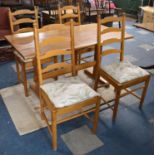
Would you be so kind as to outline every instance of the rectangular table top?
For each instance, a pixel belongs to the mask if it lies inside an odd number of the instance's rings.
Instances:
[[[26,61],[30,59],[33,59],[35,55],[34,38],[33,32],[29,32],[25,33],[21,33],[19,34],[9,35],[5,36],[6,40],[8,40],[10,44],[14,47],[20,56]],[[97,44],[97,24],[95,23],[91,24],[89,24],[77,26],[74,27],[74,31],[75,49],[80,49],[86,47],[92,46]],[[69,27],[67,26],[62,30],[54,30],[50,31],[47,33],[41,34],[40,36],[42,39],[49,36],[53,36],[57,35],[59,36],[63,35],[65,36],[69,36]],[[109,33],[108,35],[104,35],[102,38],[102,40],[112,37],[114,37],[114,35],[118,38],[120,38],[120,33],[118,32],[116,32],[111,34]],[[70,47],[71,46],[67,43],[62,43],[57,46],[56,44],[55,46],[60,48],[63,49],[69,49]],[[125,33],[125,39],[129,39],[134,37],[133,36],[127,33]],[[102,26],[103,29],[107,27],[103,26]]]

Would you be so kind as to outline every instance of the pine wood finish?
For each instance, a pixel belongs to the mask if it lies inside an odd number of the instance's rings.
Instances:
[[[33,32],[28,32],[26,33],[22,33],[10,35],[5,36],[6,40],[15,48],[18,54],[21,59],[19,60],[24,64],[22,65],[32,64],[35,56],[34,39]],[[94,48],[97,44],[97,24],[88,24],[84,25],[74,26],[75,42],[75,54],[80,49],[86,48],[94,46]],[[59,25],[55,25],[55,31],[50,32],[43,32],[43,34],[40,38],[44,39],[49,36],[53,36],[53,38],[56,34],[59,35],[68,36],[69,34],[69,30],[68,26],[62,27],[64,28],[57,26]],[[56,49],[61,47],[62,49],[66,49],[65,50],[70,48],[69,44],[65,44],[62,42],[57,44],[56,44],[52,47]],[[114,32],[105,38],[109,38],[112,36],[118,37],[119,39],[119,34],[118,32]],[[125,39],[129,39],[134,37],[133,36],[129,34],[126,33],[125,35]],[[102,29],[105,29],[106,27],[101,25]],[[28,85],[24,85],[25,90],[27,88],[26,86]],[[21,73],[17,75],[19,76],[23,75]],[[26,77],[26,81],[27,81],[27,77],[25,76]]]
[[[37,68],[37,72],[38,78],[36,82],[38,83],[39,88],[42,84],[43,86],[44,79],[51,78],[56,78],[60,75],[62,75],[66,73],[72,73],[72,75],[75,75],[76,70],[75,59],[74,38],[73,20],[70,23],[70,31],[68,36],[65,36],[57,34],[56,36],[48,36],[47,38],[43,38],[39,37],[41,34],[46,32],[48,33],[50,29],[54,29],[53,27],[57,26],[62,27],[63,30],[65,26],[66,25],[60,24],[46,26],[40,29],[35,28],[34,32],[35,44],[36,59],[35,63]],[[93,131],[95,134],[96,130],[98,121],[99,109],[100,101],[100,97],[94,97],[86,100],[82,102],[60,108],[55,107],[54,103],[52,103],[47,95],[42,89],[38,89],[41,91],[39,91],[41,103],[41,116],[46,122],[50,133],[52,138],[52,147],[55,151],[57,148],[57,125],[61,123],[81,116],[86,115],[91,112],[94,112],[95,114],[93,122]],[[70,46],[68,50],[66,49],[57,48],[51,49],[52,45],[56,44],[59,42],[64,42],[68,44],[67,42],[69,42],[69,46]],[[71,63],[67,63],[64,61],[58,61],[57,57],[62,55],[70,55],[71,57]],[[59,115],[65,114],[76,111],[78,110],[80,112],[64,118],[65,119],[57,120],[57,119]],[[52,123],[50,124],[45,114],[45,109],[46,109],[50,110]],[[42,64],[44,64],[44,60],[48,59],[47,58],[55,59],[54,63],[49,63],[45,65]],[[90,105],[95,105],[96,108],[94,108],[90,110],[84,111],[83,108]],[[48,51],[43,51],[43,49],[45,49]],[[48,74],[48,76],[45,75]]]
[[[12,34],[19,33],[21,33],[33,31],[33,23],[36,22],[38,27],[38,12],[37,7],[34,7],[34,10],[26,10],[28,9],[22,10],[18,10],[13,12],[12,13],[10,9],[9,13],[9,17],[11,30]],[[32,27],[28,26],[28,27],[23,28],[19,25],[24,24],[29,24],[27,23],[32,24]],[[32,19],[28,17],[25,16],[27,15],[34,15],[34,19]],[[22,18],[18,19],[17,16],[23,16]]]
[[[70,23],[70,19],[73,19],[74,25],[75,26],[80,25],[81,23],[80,8],[78,4],[78,6],[68,5],[69,6],[64,6],[61,8],[59,4],[58,11],[58,12],[60,24],[65,23],[63,24],[69,25]],[[62,58],[63,59],[64,59],[63,55]],[[70,4],[71,0],[70,3],[68,0],[69,4]]]
[[[78,3],[78,6],[74,6],[70,5],[71,6],[65,6],[61,8],[60,9],[60,5],[58,10],[60,23],[62,23],[69,24],[69,20],[71,19],[75,19],[74,23],[74,27],[75,26],[81,25],[81,21],[80,8]],[[81,60],[81,59],[82,54],[94,51],[95,49],[95,48],[93,45],[92,47],[86,48],[85,48],[78,50],[79,51],[75,53],[79,53],[76,55],[78,63],[80,64]],[[86,58],[88,57],[86,57],[82,59],[83,61]]]
[[[33,61],[31,60],[35,57],[34,40],[33,32],[26,32],[28,33],[23,33],[10,35],[6,35],[5,37],[10,44],[16,49],[18,53],[24,60],[25,61]],[[97,25],[96,23],[92,23],[92,24],[81,25],[74,27],[75,41],[75,50],[77,50],[83,48],[97,45]],[[47,33],[46,32],[40,37],[43,39],[51,35],[51,36],[55,36],[56,34],[61,35],[68,36],[69,32],[69,29],[67,25],[65,28],[58,29],[60,28],[56,26],[57,29],[54,31]],[[120,38],[120,33],[118,32],[113,32],[108,35],[104,37],[102,35],[102,40],[105,39],[103,38],[108,39],[112,37]],[[68,44],[64,44],[63,42],[58,44],[57,44],[52,48],[56,48],[60,46],[64,49],[68,49],[70,48]],[[125,39],[129,39],[133,38],[133,36],[127,33],[125,33]],[[106,29],[107,27],[102,25],[101,27],[102,29]]]
[[[80,9],[79,5],[75,6],[69,5],[70,6],[65,6],[61,8],[60,5],[58,9],[59,19],[60,23],[63,24],[61,23],[69,24],[70,20],[70,19],[74,19],[74,25],[76,26],[81,24]]]
[[[98,18],[98,22],[97,35],[98,43],[97,45],[99,57],[100,57],[99,62],[100,65],[99,66],[101,66],[101,63],[102,57],[112,54],[119,54],[120,56],[120,62],[124,60],[124,48],[125,30],[125,17],[124,15],[121,17],[108,17],[104,19]],[[115,121],[117,114],[119,102],[119,100],[121,96],[121,91],[124,89],[128,92],[124,95],[123,96],[130,94],[131,94],[139,99],[140,99],[140,104],[139,106],[140,110],[143,104],[147,89],[149,83],[150,75],[148,75],[138,78],[128,81],[129,82],[120,83],[117,81],[105,71],[100,67],[99,67],[98,74],[99,72],[98,77],[96,80],[95,86],[95,90],[97,89],[100,77],[104,78],[105,80],[115,88],[115,96],[114,107],[112,108],[113,112],[113,115],[112,120]],[[104,30],[101,29],[102,26],[100,25],[110,22],[120,22],[121,24],[121,28],[117,28],[111,27]],[[120,45],[120,49],[114,49],[102,50],[102,47],[109,44],[113,44],[111,43],[119,43]],[[108,33],[114,33],[117,32],[121,32],[121,34],[120,38],[115,38],[117,37],[113,36],[109,39],[105,37],[107,34],[108,36]],[[136,85],[141,83],[145,83],[144,84],[143,86],[130,90],[126,88],[128,88]],[[136,91],[140,89],[142,89],[142,93],[141,97],[134,93]],[[106,38],[103,40],[102,41],[102,36]]]
[[[28,32],[32,32],[33,30],[33,23],[36,23],[38,28],[38,11],[37,7],[34,7],[34,10],[18,10],[14,12],[11,12],[11,10],[9,10],[9,16],[11,32],[12,34],[16,34]],[[29,96],[28,91],[28,85],[26,72],[33,69],[32,65],[33,66],[32,62],[27,62],[25,63],[22,57],[16,52],[13,54],[15,54],[16,66],[18,81],[22,82],[24,86],[25,96]],[[21,28],[21,24],[31,24],[30,26]],[[34,19],[29,18],[31,17],[26,17],[28,14],[28,16],[30,15],[34,16]],[[22,17],[19,19],[17,19],[17,15],[18,16]]]

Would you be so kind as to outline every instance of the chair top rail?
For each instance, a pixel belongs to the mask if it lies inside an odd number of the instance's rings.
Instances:
[[[122,22],[122,18],[121,17],[117,17],[111,16],[110,17],[106,17],[103,19],[101,19],[101,23],[104,24],[112,22]]]
[[[10,13],[14,16],[27,14],[34,14],[36,12],[32,10],[24,9],[26,10],[18,10],[14,12]]]
[[[54,30],[65,29],[66,27],[66,25],[62,24],[48,24],[50,25],[46,25],[42,27],[42,28],[37,31],[39,32],[45,32]]]
[[[63,14],[61,18],[63,19],[70,18],[77,18],[78,16],[78,14],[65,14],[64,15]]]

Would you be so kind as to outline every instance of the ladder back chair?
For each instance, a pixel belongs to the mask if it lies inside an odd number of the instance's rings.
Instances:
[[[11,32],[13,34],[23,33],[28,32],[32,32],[34,30],[33,27],[33,25],[34,21],[37,25],[38,28],[38,11],[37,7],[34,7],[34,10],[30,10],[26,9],[19,10],[12,12],[13,11],[9,10],[9,16]],[[24,86],[25,96],[28,96],[28,85],[26,72],[32,70],[33,66],[32,61],[28,62],[24,62],[23,58],[15,51],[14,53],[16,61],[16,67],[18,79],[18,81],[22,82]],[[32,15],[32,19],[31,17]]]
[[[64,23],[64,24],[68,24],[70,23],[70,19],[73,19],[74,20],[74,24],[75,26],[80,25],[81,25],[80,9],[79,5],[75,6],[71,5],[67,6],[61,7],[59,5],[58,12],[59,16],[59,20],[61,24]]]
[[[67,36],[62,35],[56,36],[50,36],[44,39],[39,39],[40,33],[47,33],[50,29],[52,33],[52,31],[54,25],[46,26],[40,29],[35,28],[34,33],[35,41],[36,61],[37,73],[39,90],[41,105],[41,118],[46,121],[48,128],[52,138],[52,147],[55,151],[57,148],[57,125],[61,123],[72,119],[78,117],[85,115],[87,116],[88,113],[93,112],[95,113],[93,121],[93,132],[96,132],[97,125],[98,121],[98,117],[100,100],[100,96],[91,88],[83,82],[76,76],[74,76],[76,68],[75,69],[74,38],[73,20],[70,23],[70,34]],[[65,62],[58,58],[58,57],[62,55],[71,55],[71,62]],[[61,49],[59,45],[63,43],[70,44],[70,49],[66,50],[67,49]],[[56,58],[54,63],[43,63],[43,59],[44,60],[48,58]],[[51,115],[51,125],[45,113],[46,108],[50,111]],[[78,113],[73,113],[62,119],[58,119],[58,116],[73,112],[78,111]],[[73,76],[70,77],[58,78],[58,76],[66,74],[67,73],[72,73]],[[44,83],[44,80],[49,78],[57,78],[57,80],[48,83]],[[84,110],[87,106],[94,105],[93,109]],[[59,26],[65,26],[64,24],[60,24]],[[46,49],[46,52],[41,50]],[[69,26],[66,27],[69,28]]]
[[[59,5],[59,17],[60,23],[62,23],[69,24],[69,20],[72,19],[76,19],[76,21],[74,21],[74,26],[82,25],[81,24],[80,9],[79,4],[76,6],[65,6],[61,8],[60,7]],[[80,49],[75,53],[78,53],[77,57],[77,61],[80,65],[82,59],[83,60],[84,60],[90,57],[90,56],[82,58],[82,56],[81,58],[82,54],[94,51],[95,50],[94,47],[95,46],[87,48]]]
[[[38,27],[38,11],[37,7],[34,7],[34,10],[30,10],[26,9],[18,10],[13,12],[12,13],[10,9],[9,13],[10,25],[12,34],[21,33],[33,31],[33,23],[36,22]],[[24,27],[22,26],[25,24],[30,24]],[[32,15],[32,18],[30,18],[30,15]],[[18,30],[17,28],[18,26]]]
[[[143,104],[149,82],[150,76],[148,72],[139,67],[134,65],[129,62],[122,61],[124,60],[124,45],[125,25],[125,15],[121,16],[123,17],[107,17],[103,19],[99,18],[98,19],[97,40],[98,38],[98,52],[100,59],[99,65],[100,63],[100,65],[98,77],[96,80],[95,86],[95,90],[97,89],[99,80],[100,77],[104,78],[108,83],[114,87],[115,95],[114,104],[112,109],[113,111],[113,115],[112,120],[115,121],[118,109],[119,101],[120,97],[130,94],[136,97],[140,100],[140,104],[139,106],[140,110]],[[120,56],[120,61],[118,62],[113,62],[112,64],[106,65],[102,65],[101,62],[104,61],[104,57],[112,54],[119,54]],[[120,28],[112,27],[108,27],[102,31],[101,26],[103,24],[108,23],[109,22],[118,22],[122,23]],[[103,47],[110,44],[115,44],[113,43],[118,43],[120,46],[120,48],[113,48],[105,50],[101,48]],[[116,38],[113,37],[112,33],[117,33],[115,32],[120,32],[120,39]],[[134,92],[138,90],[141,88],[142,92],[141,96],[139,96]],[[127,91],[124,95],[120,92],[123,90]],[[110,39],[106,39],[106,35],[112,36],[111,37]],[[138,87],[140,86],[137,84],[143,84],[143,86]],[[132,86],[136,86],[136,88],[131,88]]]

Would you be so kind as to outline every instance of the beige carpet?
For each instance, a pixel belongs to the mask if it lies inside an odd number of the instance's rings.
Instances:
[[[31,96],[25,98],[23,86],[20,84],[15,86],[3,89],[0,91],[1,95],[9,113],[14,124],[20,136],[37,130],[43,127],[45,127],[45,123],[40,118],[39,109],[37,108],[39,105],[39,101],[37,97],[31,92]]]
[[[99,148],[103,146],[104,144],[99,138],[97,135],[92,133],[90,129],[91,128],[89,128],[85,125],[78,128],[77,128],[62,135],[61,136],[61,137],[65,143],[68,147],[70,151],[71,151],[73,155],[83,155],[90,154],[88,153]]]
[[[6,106],[8,111],[17,130],[20,136],[21,135],[22,135],[30,133],[39,129],[46,126],[44,122],[44,121],[41,120],[40,116],[39,101],[38,99],[32,91],[30,89],[30,94],[32,94],[28,97],[25,97],[24,92],[23,86],[20,84],[18,85],[17,85],[0,90],[0,93]],[[114,93],[113,88],[110,87],[109,89],[101,88],[100,87],[100,91],[106,100],[110,100],[114,97]],[[86,82],[90,85],[92,85],[92,80],[90,79],[81,71],[79,74],[80,77]],[[47,115],[49,114],[47,111]]]

